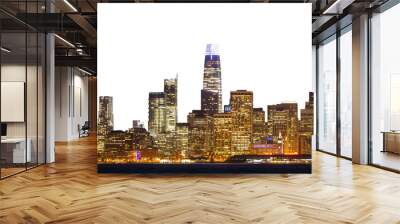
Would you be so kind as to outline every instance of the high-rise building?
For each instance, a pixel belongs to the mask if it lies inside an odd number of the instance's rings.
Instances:
[[[151,140],[149,132],[144,128],[139,126],[138,127],[134,127],[129,129],[128,133],[131,135],[132,143],[131,143],[133,151],[134,150],[141,150],[146,149],[151,146]]]
[[[117,163],[120,162],[127,162],[131,159],[130,154],[131,150],[126,143],[129,141],[129,137],[126,132],[119,130],[113,130],[108,133],[105,139],[104,150],[104,152],[102,152],[102,158],[108,160],[110,160]]]
[[[197,158],[203,159],[201,158],[207,159],[212,149],[212,143],[213,143],[211,135],[211,117],[205,112],[201,110],[194,110],[188,114],[188,137],[189,141],[188,152],[189,158],[194,158],[199,159]]]
[[[162,159],[168,159],[173,160],[177,158],[176,145],[176,133],[177,111],[177,78],[173,79],[164,79],[164,92],[153,92],[149,93],[149,131],[154,140],[154,144],[158,150],[158,153]]]
[[[206,112],[208,115],[212,115],[219,112],[218,107],[218,102],[219,94],[216,92],[214,92],[207,90],[202,89],[201,92],[201,110]]]
[[[165,106],[165,110],[166,122],[165,131],[168,132],[175,132],[177,120],[177,78],[173,79],[165,79],[164,82],[164,86]]]
[[[97,132],[97,137],[99,144],[103,144],[106,137],[109,132],[113,130],[113,122],[114,124],[113,117],[113,98],[110,96],[100,96],[99,99],[98,121]]]
[[[214,149],[212,152],[212,160],[216,162],[223,162],[228,159],[231,154],[232,138],[232,117],[231,113],[218,113],[213,115],[212,129],[212,133],[214,144]]]
[[[158,134],[164,133],[166,129],[166,119],[165,100],[165,96],[164,92],[150,92],[149,95],[149,111],[148,128],[151,135],[152,136],[156,138]]]
[[[313,92],[310,92],[309,95],[309,99],[305,104],[305,108],[300,110],[300,123],[299,132],[306,132],[311,134],[312,136],[313,132],[313,127],[314,115],[313,117],[314,109],[314,96]]]
[[[166,132],[164,133],[165,137],[165,147],[161,147],[159,153],[162,159],[176,160],[179,159],[180,155],[180,154],[177,149],[176,144],[176,131],[169,131],[171,132]]]
[[[215,113],[222,113],[222,88],[221,73],[220,58],[218,48],[218,46],[214,44],[207,44],[206,51],[204,66],[203,83],[203,88],[201,92],[201,110],[206,112],[207,114],[211,115]]]
[[[253,108],[253,144],[265,144],[266,142],[266,138],[265,140],[266,135],[265,130],[266,130],[265,123],[265,111],[262,109],[264,108]]]
[[[273,142],[277,144],[281,136],[283,140],[284,150],[284,154],[293,154],[298,153],[298,108],[297,103],[283,103],[279,104],[273,105],[268,105],[268,135],[272,135]]]
[[[309,98],[308,102],[305,103],[305,108],[301,109],[299,129],[299,153],[305,155],[310,155],[311,153],[311,148],[313,131],[314,115],[314,96],[313,92],[309,92]]]
[[[177,123],[176,128],[176,146],[177,150],[181,156],[181,158],[186,159],[188,158],[188,146],[189,138],[188,123]]]
[[[252,147],[253,120],[252,116],[253,110],[253,94],[251,91],[241,90],[231,91],[230,100],[232,119],[232,154],[244,154],[249,153]]]

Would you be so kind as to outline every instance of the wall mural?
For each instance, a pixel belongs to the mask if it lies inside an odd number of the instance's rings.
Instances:
[[[311,152],[314,129],[314,95],[312,91],[311,72],[308,68],[292,73],[279,66],[276,75],[268,71],[262,75],[239,74],[246,62],[252,69],[247,69],[249,73],[254,70],[261,71],[266,67],[272,67],[268,61],[261,63],[252,61],[257,54],[229,57],[228,54],[235,54],[234,44],[224,44],[224,40],[219,33],[215,33],[217,42],[206,42],[212,34],[199,41],[196,46],[202,45],[202,52],[198,54],[200,47],[193,47],[194,53],[201,55],[192,59],[187,55],[196,37],[186,45],[180,36],[188,34],[174,33],[167,33],[182,43],[182,53],[178,47],[152,49],[155,53],[176,51],[170,57],[162,59],[161,68],[157,68],[157,56],[149,57],[150,53],[145,49],[141,55],[140,45],[135,45],[139,55],[127,68],[125,74],[110,74],[99,63],[98,123],[97,143],[99,172],[209,172],[311,173]],[[175,4],[155,7],[156,11],[170,13],[170,9],[175,6],[178,17],[194,9],[193,4]],[[172,75],[159,75],[166,60],[175,65],[186,60],[193,66],[182,70],[176,65],[176,73]],[[276,9],[273,5],[255,8],[246,3],[244,10],[251,14]],[[113,4],[100,4],[99,15],[103,19],[117,7]],[[154,8],[130,6],[132,14],[137,10],[141,12],[149,10],[149,14],[140,15],[145,23]],[[201,4],[200,11],[220,10],[221,4]],[[107,58],[109,53],[105,59],[110,68],[124,64],[116,59]],[[276,56],[278,62],[285,66],[291,66],[290,57]],[[311,43],[309,51],[294,49],[292,53],[306,57],[311,57]],[[154,35],[142,29],[144,38],[149,35],[147,46],[156,48],[152,43]],[[207,23],[209,27],[199,29],[211,30],[214,25],[223,32],[225,26],[216,23]],[[99,19],[99,36],[107,29],[106,23]],[[166,21],[164,26],[178,26],[178,30],[186,26]],[[236,5],[224,4],[232,8],[232,15],[239,9]],[[248,49],[239,41],[234,41],[238,48]],[[299,7],[297,11],[308,13],[308,7]],[[194,15],[191,22],[205,20]],[[139,70],[131,69],[136,65],[145,69]],[[262,50],[263,54],[275,54],[273,50],[269,53]],[[257,51],[257,45],[248,51]],[[166,68],[166,74],[171,73],[170,68]],[[261,69],[253,67],[256,62]],[[127,54],[136,54],[134,49]],[[147,63],[155,66],[140,66]],[[127,83],[131,83],[130,87],[123,87]],[[239,73],[235,74],[235,64]],[[297,83],[297,79],[307,84]],[[271,44],[265,47],[272,50]],[[135,36],[130,36],[133,43]],[[103,54],[100,46],[99,55]],[[154,25],[151,21],[148,28]],[[231,29],[237,32],[238,27]],[[227,41],[231,37],[227,33]],[[283,77],[278,78],[281,73]]]

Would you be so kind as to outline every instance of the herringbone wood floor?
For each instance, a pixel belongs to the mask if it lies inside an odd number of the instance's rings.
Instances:
[[[400,223],[400,175],[368,166],[353,165],[348,161],[320,153],[313,153],[313,175],[153,175],[96,174],[96,151],[94,138],[87,139],[66,144],[57,144],[57,163],[40,167],[10,178],[0,181],[0,223],[375,223]]]

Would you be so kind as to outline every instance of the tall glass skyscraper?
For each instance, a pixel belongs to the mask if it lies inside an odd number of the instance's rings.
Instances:
[[[165,102],[165,93],[163,92],[150,92],[149,95],[149,112],[148,127],[150,134],[154,137],[160,134],[165,132],[166,124]]]
[[[99,106],[97,132],[97,138],[102,144],[109,132],[113,130],[114,125],[113,114],[113,98],[110,96],[100,96],[99,99]]]
[[[206,51],[204,66],[203,84],[203,88],[201,91],[201,109],[205,112],[210,115],[217,113],[223,113],[222,106],[222,90],[220,58],[218,48],[218,46],[214,44],[207,44]]]
[[[165,116],[166,114],[166,132],[175,132],[176,128],[177,118],[177,78],[173,79],[165,79],[164,82],[165,110],[166,108]]]

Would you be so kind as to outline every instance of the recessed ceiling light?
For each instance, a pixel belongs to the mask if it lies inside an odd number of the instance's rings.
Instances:
[[[354,2],[356,0],[337,0],[327,8],[322,14],[342,14],[344,9]]]
[[[79,70],[84,73],[90,76],[93,75],[91,73],[85,70],[78,67],[78,71]]]

